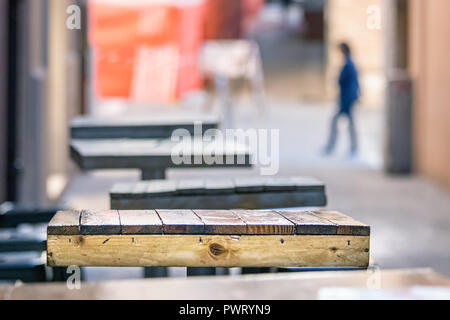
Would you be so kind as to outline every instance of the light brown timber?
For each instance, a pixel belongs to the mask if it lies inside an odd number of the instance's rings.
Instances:
[[[347,266],[356,267],[367,267],[369,262],[369,236],[356,236],[330,235],[326,236],[308,235],[229,236],[223,235],[79,235],[75,236],[67,235],[48,235],[47,244],[47,260],[49,266],[68,266],[72,265],[85,266],[162,266],[185,267],[314,267],[328,266],[341,267]]]

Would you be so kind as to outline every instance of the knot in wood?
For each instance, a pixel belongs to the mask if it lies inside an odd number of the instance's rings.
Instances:
[[[217,256],[221,255],[227,252],[227,249],[223,246],[220,244],[216,243],[212,243],[211,245],[210,243],[209,249],[212,255]]]

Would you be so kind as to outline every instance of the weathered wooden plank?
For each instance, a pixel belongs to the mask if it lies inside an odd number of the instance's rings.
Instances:
[[[205,189],[204,191],[205,195],[222,194],[231,194],[235,192],[235,187],[233,181],[230,179],[219,179],[211,180],[213,179],[209,179],[205,181]]]
[[[289,177],[266,177],[268,178],[264,178],[264,190],[267,191],[291,191],[296,190],[296,183]]]
[[[336,211],[314,211],[313,214],[321,218],[326,219],[333,223],[337,225],[337,234],[342,235],[359,235],[366,236],[370,235],[370,228],[369,226],[358,221],[346,215]]]
[[[205,225],[204,234],[221,234],[238,235],[242,235],[246,234],[247,229],[247,225],[236,215],[232,211],[226,210],[193,210],[201,219]]]
[[[284,235],[253,236],[207,235],[151,235],[69,236],[49,235],[47,241],[47,262],[49,266],[67,266],[71,265],[86,266],[162,266],[185,267],[319,267],[327,266],[338,267],[367,267],[369,262],[369,236],[346,236],[338,235],[334,236]]]
[[[234,234],[238,235],[245,234],[293,234],[306,235],[370,235],[370,227],[354,219],[336,211],[316,211],[312,212],[287,210],[265,211],[235,210],[158,210],[158,214],[154,210],[138,211],[124,211],[120,213],[114,210],[106,211],[76,211],[59,211],[48,225],[48,234],[58,235],[89,234],[146,234],[159,234],[163,232],[170,234]]]
[[[324,183],[319,180],[315,178],[311,177],[293,176],[295,177],[290,177],[294,184],[295,183],[297,191],[298,190],[324,190],[325,186]]]
[[[81,214],[80,223],[80,234],[87,235],[112,235],[121,233],[121,228],[119,214],[117,210],[101,211],[97,211],[83,210]]]
[[[173,196],[177,194],[176,182],[171,180],[157,180],[153,181],[148,181],[147,184],[146,194],[151,197],[160,196]]]
[[[181,180],[177,182],[177,186],[176,189],[178,194],[183,195],[195,195],[204,194],[205,186],[205,184],[203,180],[199,179],[195,179],[195,180],[190,179],[188,180]]]
[[[311,212],[305,211],[284,211],[277,210],[277,212],[295,224],[296,234],[301,235],[337,235],[337,225],[326,219],[320,217],[316,215]]]
[[[78,117],[71,121],[71,137],[75,139],[111,139],[130,138],[134,139],[157,138],[169,138],[174,130],[179,129],[184,129],[193,135],[195,127],[195,121],[199,121],[202,125],[200,129],[202,133],[209,129],[217,128],[220,118],[216,115],[205,114],[193,115],[187,113],[183,115],[175,114],[165,115],[153,114],[149,117],[148,115],[117,117],[112,118],[85,116]]]
[[[195,144],[194,139],[187,141],[178,142],[167,139],[163,140],[151,139],[111,139],[107,140],[72,140],[70,144],[71,150],[71,158],[84,170],[107,169],[133,168],[149,170],[164,170],[168,168],[196,168],[251,167],[249,149],[244,146],[233,147],[226,144],[219,150],[218,156],[224,159],[229,156],[236,159],[242,155],[245,160],[242,164],[236,161],[230,162],[225,161],[217,162],[209,161],[211,156],[207,153],[201,153],[195,152],[191,146]],[[186,150],[186,154],[182,154],[191,160],[179,163],[173,161],[172,154],[175,147],[181,150]],[[204,143],[203,146],[206,150],[211,143]],[[180,146],[179,143],[184,143],[187,147]],[[193,161],[195,157],[199,159],[200,161]]]
[[[254,197],[255,194],[263,197],[267,196],[276,196],[270,201],[276,201],[277,196],[281,197],[292,196],[303,198],[309,198],[313,201],[306,201],[305,205],[312,206],[322,206],[326,204],[325,189],[323,183],[313,178],[291,177],[250,177],[246,178],[238,178],[238,187],[235,187],[234,181],[230,179],[183,180],[178,182],[170,180],[158,180],[148,181],[148,187],[144,197],[149,197],[167,195],[180,196],[193,194],[203,196],[218,195],[222,195],[226,196],[224,200],[237,194],[241,197]],[[131,198],[136,196],[131,192],[136,183],[121,184],[114,185],[110,193],[112,198]],[[282,203],[278,207],[283,207],[282,201],[277,201]],[[179,191],[181,192],[177,192],[177,184]]]
[[[273,211],[261,211],[239,210],[233,210],[233,212],[243,220],[247,225],[247,230],[246,234],[253,235],[285,235],[294,234],[294,224],[279,214]]]
[[[163,230],[165,234],[200,234],[204,233],[204,224],[200,218],[191,210],[156,210],[163,224]]]
[[[123,210],[119,212],[121,227],[121,234],[163,234],[163,226],[161,221],[156,211],[152,210]]]
[[[171,209],[188,209],[192,208],[201,209],[229,209],[233,208],[250,209],[263,209],[278,208],[301,207],[318,207],[326,205],[326,196],[323,192],[311,191],[292,191],[287,192],[241,193],[216,194],[189,196],[178,195],[172,196],[147,196],[143,198],[134,198],[126,196],[120,196],[111,194],[111,209],[156,209],[160,208]]]
[[[57,212],[48,225],[47,229],[47,233],[53,235],[75,235],[79,234],[80,228],[80,219],[81,211],[71,210],[69,211],[61,211]]]
[[[134,186],[134,183],[115,183],[111,189],[110,192],[111,196],[117,197],[121,197],[121,196],[125,197],[129,197],[132,195],[132,191]]]
[[[247,178],[241,177],[243,178],[238,178],[234,179],[235,189],[236,193],[256,193],[263,192],[264,190],[264,179],[260,178],[251,177]]]
[[[134,197],[144,197],[145,193],[146,194],[148,187],[148,182],[144,181],[139,181],[134,184],[132,189],[131,192]]]

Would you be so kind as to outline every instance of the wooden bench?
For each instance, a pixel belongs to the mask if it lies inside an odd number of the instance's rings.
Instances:
[[[260,209],[298,207],[318,207],[326,205],[325,185],[317,179],[306,177],[251,177],[249,178],[205,180],[183,180],[179,181],[157,180],[144,182],[119,184],[115,185],[110,193],[111,209],[124,210],[155,209],[159,208],[174,209],[187,209],[191,208],[206,209],[232,209],[236,208],[247,209]],[[215,268],[188,268],[187,272],[189,276],[202,275],[213,275],[217,272]],[[163,277],[168,275],[167,268],[154,268],[145,268],[145,277]],[[268,270],[257,268],[243,268],[241,273],[260,273]]]
[[[251,167],[251,161],[249,149],[244,146],[236,144],[224,144],[223,147],[213,148],[217,153],[213,156],[207,154],[202,151],[198,152],[189,147],[197,143],[194,139],[187,141],[188,147],[184,156],[191,160],[187,163],[175,164],[172,159],[172,152],[176,146],[180,147],[179,142],[175,142],[168,139],[113,139],[109,140],[72,140],[70,147],[72,159],[77,163],[80,168],[84,170],[107,169],[138,169],[142,170],[142,180],[161,179],[165,179],[165,171],[169,168],[213,168],[236,167]],[[205,143],[202,144],[206,149],[213,142]],[[218,159],[221,161],[213,162]]]
[[[174,130],[179,129],[184,129],[194,135],[195,123],[201,123],[201,129],[200,133],[204,134],[207,130],[218,128],[220,120],[219,116],[212,114],[198,114],[184,113],[180,115],[155,113],[150,115],[133,115],[109,117],[80,116],[71,121],[70,125],[71,135],[72,139],[118,139],[122,138],[139,139],[149,139],[170,138]]]
[[[370,227],[338,212],[328,211],[318,211],[312,212],[271,210],[267,211],[235,210],[162,210],[120,211],[114,210],[97,212],[86,210],[82,211],[59,211],[49,224],[47,230],[47,262],[49,266],[132,266],[211,267],[321,267],[326,266],[347,267],[367,267],[369,263],[369,247]]]
[[[110,192],[111,209],[124,210],[151,209],[163,208],[170,209],[187,209],[191,208],[206,209],[231,209],[235,208],[248,209],[259,209],[301,207],[318,207],[326,205],[325,185],[317,179],[306,177],[255,177],[251,178],[189,180],[162,180],[144,181],[136,183],[123,183],[115,184]]]

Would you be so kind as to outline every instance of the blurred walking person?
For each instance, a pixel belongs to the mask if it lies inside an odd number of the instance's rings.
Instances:
[[[360,88],[358,78],[358,71],[352,59],[350,47],[347,43],[340,43],[339,48],[345,61],[339,77],[339,89],[340,89],[338,105],[338,110],[332,119],[330,136],[329,137],[328,143],[325,149],[325,155],[329,155],[333,152],[336,142],[338,133],[337,128],[339,118],[343,117],[347,118],[348,122],[351,146],[350,144],[350,157],[356,156],[358,150],[356,130],[355,127],[353,113],[354,106],[360,95]]]

